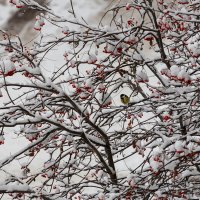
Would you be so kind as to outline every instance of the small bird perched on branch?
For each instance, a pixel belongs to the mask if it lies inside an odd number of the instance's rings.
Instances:
[[[129,103],[130,99],[126,94],[121,94],[120,96],[121,102],[125,105],[127,105]]]

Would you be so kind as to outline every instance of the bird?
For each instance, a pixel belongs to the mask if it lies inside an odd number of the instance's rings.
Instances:
[[[125,105],[129,104],[130,98],[125,94],[121,94],[120,96],[121,102]]]

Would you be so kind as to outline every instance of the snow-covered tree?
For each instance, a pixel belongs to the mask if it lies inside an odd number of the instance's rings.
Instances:
[[[10,132],[17,138],[25,138],[23,147],[11,155],[0,161],[1,172],[6,174],[6,178],[0,183],[0,193],[7,193],[14,199],[42,199],[113,200],[146,199],[159,200],[182,199],[200,199],[200,193],[200,70],[200,16],[199,12],[200,4],[198,0],[137,0],[117,2],[107,10],[97,25],[91,25],[75,11],[71,0],[70,16],[66,17],[54,12],[49,8],[43,6],[32,0],[11,0],[10,2],[20,9],[25,6],[42,12],[36,17],[34,28],[39,34],[32,46],[24,44],[18,36],[11,35],[1,30],[3,40],[1,41],[0,82],[1,89],[0,126],[1,130],[0,143],[2,148],[7,143],[6,134]],[[130,98],[130,102],[125,106],[120,101],[120,94],[127,94]],[[9,167],[11,163],[21,166],[18,174],[11,173]],[[32,166],[37,165],[38,157],[42,157],[43,166],[38,166],[37,172],[33,171]]]

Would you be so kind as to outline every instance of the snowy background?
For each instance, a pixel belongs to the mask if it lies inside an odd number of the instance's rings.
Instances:
[[[26,16],[18,9],[7,1],[1,1],[0,8],[0,24],[5,30],[22,37],[23,43],[27,45],[31,45],[33,39],[37,39],[39,35],[33,28],[35,22],[34,19],[35,17],[33,13],[32,20],[26,20]],[[106,9],[113,6],[112,5],[114,1],[92,0],[73,0],[74,9],[77,17],[81,19],[83,17],[85,21],[89,24],[98,24]],[[5,145],[1,145],[0,148],[1,157],[0,160],[12,155],[27,145],[27,140],[23,138],[18,138],[14,133],[14,129],[7,129],[5,137]],[[56,66],[61,66],[63,63],[63,54],[67,47],[62,44],[60,47],[51,52],[47,55],[47,59],[43,61],[42,66],[45,73],[52,72]],[[71,14],[69,12],[71,9],[69,0],[65,1],[61,0],[53,0],[49,2],[49,6],[53,11],[53,12],[62,17],[70,18]],[[126,160],[118,163],[116,167],[119,175],[125,175],[128,167],[133,168],[139,164],[139,160],[141,160],[141,156],[137,155],[134,160]],[[42,30],[42,34],[47,37],[48,36],[49,38],[54,37],[58,34],[61,34],[60,30],[54,28],[53,30],[51,25],[45,20],[45,25]],[[44,160],[47,160],[46,156],[47,156],[44,152],[40,152],[37,156],[37,162],[33,162],[31,166],[31,171],[37,173],[37,170],[41,168]],[[20,168],[22,163],[16,161],[9,165],[5,168],[12,174],[17,174]],[[6,177],[2,173],[0,180],[2,183]],[[120,104],[117,98],[113,100],[115,104]],[[21,29],[20,30],[17,28],[19,22],[24,24],[20,24]],[[24,22],[21,21],[20,18],[24,18]],[[14,15],[19,17],[12,18]],[[69,28],[74,28],[69,25],[68,23]],[[6,101],[6,99],[3,100]]]

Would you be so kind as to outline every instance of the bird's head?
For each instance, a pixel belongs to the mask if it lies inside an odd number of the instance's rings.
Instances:
[[[121,93],[120,98],[123,98],[127,95],[123,94],[122,94]]]

